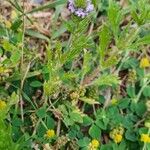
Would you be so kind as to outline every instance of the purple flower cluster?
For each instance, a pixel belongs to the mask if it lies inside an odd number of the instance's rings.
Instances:
[[[83,18],[88,15],[88,14],[94,10],[94,6],[91,1],[92,0],[86,0],[86,8],[79,8],[75,6],[75,0],[68,0],[68,9],[73,13],[79,17]]]

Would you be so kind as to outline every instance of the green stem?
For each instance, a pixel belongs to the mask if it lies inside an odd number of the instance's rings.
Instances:
[[[122,67],[125,61],[127,60],[129,52],[126,52],[123,58],[122,59],[121,63],[118,68],[116,72],[118,74]]]
[[[41,118],[40,121],[45,128],[47,131],[48,129],[48,128],[45,123]]]
[[[150,80],[146,79],[144,79],[144,84],[141,88],[135,100],[136,104],[138,102],[141,96],[143,91],[145,88],[150,82]]]
[[[20,68],[21,76],[21,81],[20,92],[19,97],[20,101],[20,105],[21,117],[22,121],[24,121],[24,117],[23,106],[23,102],[22,93],[24,85],[24,79],[23,81],[24,75],[23,69],[24,65],[24,45],[25,31],[25,16],[23,16],[22,20],[23,18],[23,24],[22,31],[23,29],[22,37],[22,41],[21,56]],[[23,6],[22,10],[23,8],[23,14],[25,10],[25,1],[23,1]]]

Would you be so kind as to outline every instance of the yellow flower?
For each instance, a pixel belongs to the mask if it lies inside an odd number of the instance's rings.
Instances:
[[[141,137],[140,141],[146,143],[150,143],[150,138],[148,134],[142,134]]]
[[[55,135],[55,131],[51,129],[47,130],[47,131],[45,135],[46,138],[53,138]]]
[[[70,95],[71,100],[78,100],[79,98],[80,97],[78,92],[72,92]]]
[[[111,102],[112,105],[116,105],[118,102],[118,100],[116,99],[112,99]]]
[[[115,143],[120,143],[122,140],[122,135],[120,134],[115,134],[114,139],[113,139]]]
[[[95,147],[95,149],[99,147],[100,144],[98,140],[94,139],[91,141],[91,146],[94,150]]]
[[[8,69],[2,66],[0,66],[0,74],[8,73],[11,72],[11,69]]]
[[[150,62],[148,58],[146,57],[145,57],[141,59],[140,64],[140,68],[143,68],[150,67]]]
[[[0,110],[2,110],[6,108],[6,102],[1,100],[0,101]]]

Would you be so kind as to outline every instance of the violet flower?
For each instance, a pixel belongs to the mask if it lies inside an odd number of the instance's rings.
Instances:
[[[92,0],[85,0],[86,2],[86,6],[87,7],[83,8],[76,7],[75,2],[75,0],[68,0],[68,9],[69,9],[71,13],[73,13],[77,16],[83,18],[87,16],[88,14],[94,10],[94,6],[91,1]]]

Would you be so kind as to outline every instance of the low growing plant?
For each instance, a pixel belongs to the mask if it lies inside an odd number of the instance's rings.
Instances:
[[[150,0],[139,0],[119,1],[111,0],[107,1],[101,0],[58,0],[46,3],[30,10],[26,9],[26,1],[7,0],[7,4],[10,8],[9,19],[0,14],[0,118],[0,150],[37,150],[41,149],[46,150],[136,150],[150,150],[150,144],[150,58],[149,54],[150,42]],[[51,30],[45,31],[34,19],[34,14],[43,15],[46,9],[49,11],[53,9],[53,15],[51,21]],[[64,19],[61,11],[65,10],[70,14]]]

